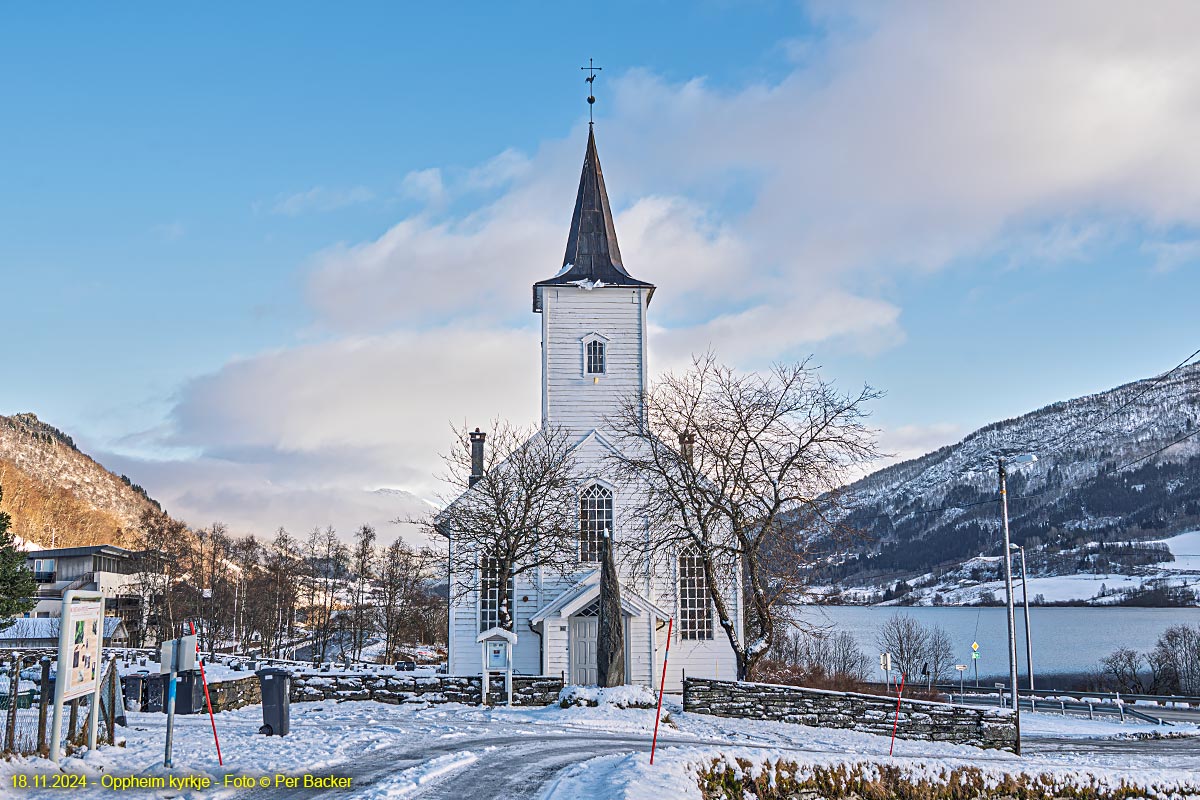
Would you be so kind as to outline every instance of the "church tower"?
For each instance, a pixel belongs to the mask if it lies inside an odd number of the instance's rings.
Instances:
[[[623,264],[591,125],[563,266],[556,276],[533,285],[533,311],[542,315],[542,423],[560,426],[577,435],[604,427],[604,418],[617,412],[622,401],[643,391],[646,385],[646,314],[655,286],[631,276]]]

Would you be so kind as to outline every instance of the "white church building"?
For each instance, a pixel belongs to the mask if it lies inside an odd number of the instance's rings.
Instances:
[[[614,543],[645,539],[647,521],[625,513],[638,487],[612,484],[601,478],[605,450],[616,446],[604,429],[606,418],[647,386],[647,314],[656,286],[633,277],[623,265],[593,134],[590,130],[563,266],[555,276],[533,285],[533,311],[541,315],[541,422],[567,431],[575,443],[574,459],[579,471],[579,559],[565,575],[547,570],[518,576],[512,588],[514,627],[513,670],[518,674],[563,676],[568,684],[596,683],[600,541],[604,531],[614,530]],[[625,631],[627,681],[658,688],[667,641],[669,619],[674,621],[665,683],[668,691],[680,691],[683,674],[730,679],[737,677],[734,653],[715,617],[702,570],[689,552],[681,552],[662,570],[622,564],[620,592]],[[448,673],[480,674],[482,661],[477,635],[497,625],[497,598],[476,590],[450,598]],[[477,554],[457,551],[449,530],[451,569],[456,558],[479,559]],[[739,592],[734,588],[729,599],[740,629],[742,614]]]

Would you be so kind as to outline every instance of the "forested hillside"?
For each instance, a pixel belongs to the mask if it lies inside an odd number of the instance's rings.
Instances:
[[[1036,453],[1038,462],[1009,469],[1009,502],[1012,542],[1027,547],[1032,576],[1058,576],[1084,573],[1152,577],[1168,571],[1177,557],[1161,542],[1174,534],[1200,529],[1200,436],[1190,436],[1200,425],[1200,365],[1190,365],[1159,378],[1135,382],[1100,394],[1057,403],[1026,415],[988,425],[954,445],[880,471],[848,487],[853,509],[843,521],[861,533],[849,557],[833,556],[820,567],[818,579],[839,588],[874,588],[886,599],[901,598],[918,585],[958,585],[963,580],[989,581],[1000,575],[1001,534],[995,453]]]
[[[3,488],[3,508],[12,515],[15,535],[45,547],[61,547],[102,543],[127,544],[143,513],[149,509],[159,510],[159,504],[128,478],[113,474],[76,447],[70,436],[28,414],[20,414],[10,417],[0,416],[0,484]]]

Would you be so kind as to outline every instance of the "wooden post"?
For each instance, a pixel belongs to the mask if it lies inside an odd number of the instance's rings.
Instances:
[[[21,653],[13,653],[12,656],[9,687],[7,717],[7,727],[4,744],[4,752],[16,753],[15,736],[20,679]]]
[[[117,714],[117,710],[115,706],[117,701],[117,690],[116,685],[118,668],[115,658],[110,664],[110,668],[108,676],[109,691],[108,698],[107,731],[108,738],[107,742],[111,745],[115,743],[115,721]]]
[[[75,735],[75,727],[77,722],[78,708],[78,697],[69,701],[69,713],[66,740],[69,747]],[[66,675],[59,675],[57,680],[64,680]]]
[[[49,657],[42,657],[41,662],[41,671],[38,728],[37,751],[40,755],[47,753],[47,714],[51,699],[49,688],[50,684],[50,669],[51,661]]]

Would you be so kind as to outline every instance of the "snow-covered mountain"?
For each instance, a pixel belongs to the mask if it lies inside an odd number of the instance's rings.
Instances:
[[[1190,365],[1162,377],[1134,382],[1108,391],[1062,402],[981,428],[953,446],[877,471],[847,488],[854,507],[844,521],[863,534],[850,556],[834,555],[821,567],[818,580],[848,600],[913,602],[963,602],[980,598],[957,590],[998,579],[1002,538],[998,499],[996,453],[1038,455],[1037,463],[1009,466],[1008,494],[1012,542],[1027,546],[1030,574],[1042,577],[1078,575],[1128,577],[1133,582],[1109,579],[1104,602],[1125,601],[1165,604],[1188,600],[1191,592],[1169,588],[1192,582],[1170,578],[1177,556],[1164,541],[1173,534],[1200,529],[1200,435],[1187,437],[1200,426],[1200,364]],[[1123,598],[1109,584],[1128,588]]]

